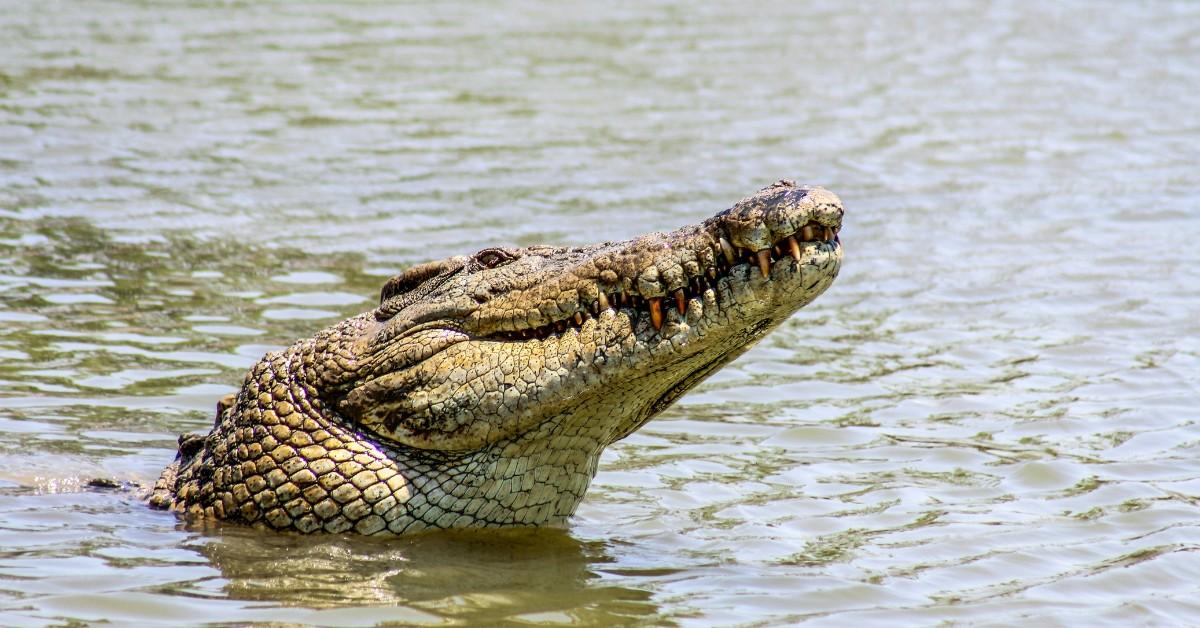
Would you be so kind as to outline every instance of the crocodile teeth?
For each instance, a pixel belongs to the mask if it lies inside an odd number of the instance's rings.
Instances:
[[[678,312],[682,315],[686,314],[687,303],[685,294],[682,289],[677,289],[674,294]]]
[[[574,320],[577,326],[578,325],[582,325],[583,321],[583,317],[581,313],[577,311],[576,311],[574,315]]]
[[[610,304],[606,294],[602,291],[598,293],[598,308],[602,311],[609,308]]]
[[[735,259],[735,252],[730,242],[722,236],[719,241],[722,252],[728,264],[732,266]]]
[[[758,265],[763,277],[768,278],[770,273],[771,265],[770,250],[768,247],[760,250],[756,253]]]
[[[824,227],[823,234],[823,239],[828,241],[833,239],[833,230],[828,227]]]
[[[799,262],[801,258],[801,254],[797,240],[794,235],[787,238],[787,242],[790,254],[795,261]]]
[[[648,298],[651,320],[652,324],[656,330],[661,330],[663,323],[663,316],[661,308],[661,298]]]
[[[813,227],[809,225],[807,225],[802,228],[801,233],[801,239],[805,241],[810,241],[815,239],[815,233]]]
[[[717,276],[717,272],[715,268],[709,267],[707,270],[707,275],[710,280],[716,280]]]

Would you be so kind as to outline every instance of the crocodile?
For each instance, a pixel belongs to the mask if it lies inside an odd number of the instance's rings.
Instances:
[[[604,448],[629,435],[826,290],[840,271],[843,204],[825,189],[782,180],[701,222],[624,241],[572,247],[487,248],[476,253],[415,265],[384,283],[378,306],[260,359],[248,372],[239,392],[220,401],[210,433],[181,435],[177,453],[149,493],[150,506],[177,512],[190,521],[227,520],[273,530],[377,535],[406,534],[428,529],[565,525],[583,499]]]

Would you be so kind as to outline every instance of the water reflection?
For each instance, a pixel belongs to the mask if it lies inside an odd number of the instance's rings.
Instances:
[[[340,537],[305,537],[262,533],[235,526],[216,526],[188,543],[222,573],[221,593],[234,599],[321,608],[352,606],[401,606],[475,626],[510,621],[614,625],[655,618],[660,611],[648,592],[607,582],[594,569],[612,561],[603,542],[583,542],[560,530],[459,531],[434,533],[399,539]]]

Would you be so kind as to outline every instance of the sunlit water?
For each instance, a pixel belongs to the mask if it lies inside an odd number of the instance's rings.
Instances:
[[[399,4],[71,2],[0,0],[0,625],[31,625],[69,621],[380,623],[464,622],[749,624],[1056,623],[1064,625],[1200,623],[1200,139],[1200,5],[1193,3],[653,3]],[[371,305],[384,279],[407,264],[495,245],[595,242],[695,222],[782,176],[831,187],[846,201],[845,269],[828,293],[655,421],[608,452],[574,523],[564,532],[424,536],[397,540],[269,535],[237,527],[185,528],[172,515],[149,510],[129,491],[87,490],[91,476],[149,483],[172,457],[177,434],[208,429],[216,402],[260,355]]]

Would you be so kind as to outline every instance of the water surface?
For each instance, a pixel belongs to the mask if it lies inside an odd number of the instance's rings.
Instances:
[[[512,3],[14,2],[0,3],[0,623],[17,626],[76,621],[195,623],[287,622],[348,625],[448,622],[885,625],[916,623],[1200,624],[1200,429],[1200,246],[1200,7],[1192,3],[768,3]],[[216,402],[260,355],[371,306],[383,280],[411,263],[496,245],[582,244],[695,222],[782,176],[830,187],[846,201],[845,268],[831,291],[645,428],[612,448],[574,522],[565,532],[436,535],[394,540],[269,535],[236,527],[189,528],[124,492],[87,489],[94,475],[148,484],[171,458],[178,433],[208,429]]]

